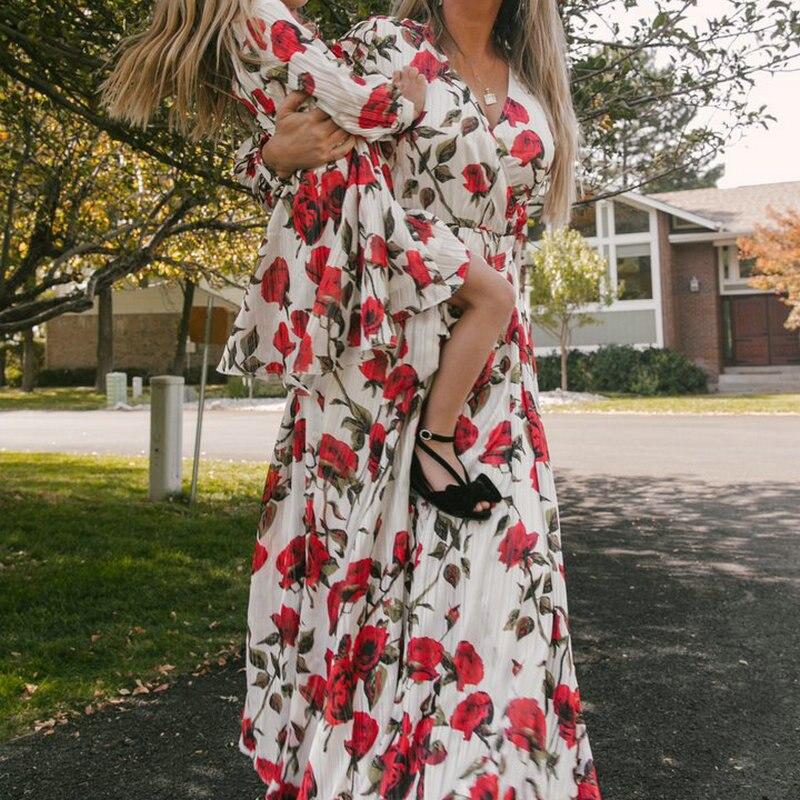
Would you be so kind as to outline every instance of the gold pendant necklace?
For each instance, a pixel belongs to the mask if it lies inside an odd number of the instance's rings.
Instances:
[[[468,64],[474,79],[478,85],[483,87],[483,98],[484,102],[487,107],[494,106],[497,102],[497,97],[493,90],[479,77],[471,63],[467,61],[466,57],[454,37],[448,32],[448,34],[456,46],[462,59]]]

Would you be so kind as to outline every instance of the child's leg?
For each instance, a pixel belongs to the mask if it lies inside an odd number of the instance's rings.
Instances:
[[[452,303],[464,310],[442,348],[440,362],[427,398],[420,424],[434,432],[449,434],[453,430],[468,395],[486,363],[499,335],[506,330],[516,300],[514,288],[508,280],[479,257],[472,257],[463,286],[452,295]],[[417,447],[416,451],[425,474],[434,490],[440,490],[454,482],[453,477],[421,448]],[[452,465],[459,473],[463,474],[451,443],[428,440],[427,444]],[[483,500],[474,507],[478,511],[491,505]]]

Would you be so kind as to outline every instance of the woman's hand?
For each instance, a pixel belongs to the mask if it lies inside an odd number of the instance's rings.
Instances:
[[[341,128],[324,112],[317,107],[305,112],[297,110],[308,97],[304,92],[294,91],[278,107],[276,115],[276,130],[262,148],[262,160],[283,178],[298,169],[315,168],[344,157],[355,146],[356,138]]]

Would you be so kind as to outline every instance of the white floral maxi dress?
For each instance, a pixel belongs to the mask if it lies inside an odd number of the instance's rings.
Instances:
[[[539,406],[530,324],[522,287],[522,245],[527,215],[538,207],[554,146],[541,105],[513,74],[500,122],[492,129],[467,86],[453,73],[423,25],[379,16],[357,26],[342,43],[355,62],[385,74],[412,62],[430,79],[426,115],[420,126],[397,139],[391,162],[395,195],[407,208],[425,207],[451,227],[470,249],[480,253],[519,290],[517,307],[463,407],[456,430],[456,448],[470,473],[486,472],[504,496],[487,522],[446,516],[422,499],[410,503],[408,474],[420,404],[432,374],[420,376],[414,364],[427,364],[458,318],[444,302],[407,318],[398,354],[380,353],[372,360],[321,375],[290,391],[264,492],[264,507],[253,557],[247,633],[247,689],[239,744],[267,785],[267,799],[403,800],[600,800],[601,794],[584,721],[572,653],[556,491]]]
[[[237,45],[232,90],[262,132],[261,141],[274,130],[277,104],[292,90],[302,90],[342,127],[361,138],[349,156],[317,170],[298,171],[271,198],[275,206],[259,251],[259,263],[249,285],[218,370],[226,374],[278,375],[286,386],[308,388],[316,376],[384,354],[390,358],[397,352],[406,318],[445,301],[462,284],[469,261],[468,248],[444,225],[424,210],[403,208],[393,197],[390,172],[377,141],[414,126],[416,113],[412,102],[400,95],[395,85],[381,73],[358,75],[315,34],[299,23],[280,0],[253,0],[249,13],[236,18],[231,29]],[[269,172],[256,153],[237,169],[252,177]],[[426,369],[435,369],[435,351],[431,347]]]

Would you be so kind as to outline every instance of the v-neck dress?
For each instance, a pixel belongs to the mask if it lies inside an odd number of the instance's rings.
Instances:
[[[486,473],[504,495],[487,522],[448,517],[421,498],[409,499],[409,468],[421,401],[430,387],[442,344],[458,321],[459,311],[444,301],[407,318],[402,361],[391,366],[383,358],[317,377],[308,387],[291,389],[268,474],[252,567],[247,636],[247,691],[239,743],[267,785],[267,799],[332,800],[600,800],[601,795],[584,719],[572,651],[560,525],[554,478],[540,411],[529,314],[523,286],[523,249],[527,217],[540,211],[554,145],[542,105],[514,74],[499,123],[492,129],[468,87],[450,69],[426,26],[377,16],[357,25],[340,44],[348,56],[365,71],[385,74],[413,62],[429,80],[425,118],[411,130],[385,144],[395,197],[404,207],[425,209],[446,224],[472,251],[478,252],[517,289],[518,303],[464,404],[457,423],[455,447],[470,474]],[[265,201],[263,181],[253,191]]]

